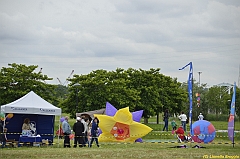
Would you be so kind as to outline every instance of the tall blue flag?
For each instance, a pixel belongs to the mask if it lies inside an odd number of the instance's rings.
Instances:
[[[190,63],[183,67],[184,68],[178,69],[181,70],[185,69],[185,67],[190,66],[190,68],[188,80],[188,86],[189,102],[190,102],[189,109],[189,118],[190,130],[190,134],[193,135],[192,126],[192,89],[193,71],[192,62],[190,62]]]
[[[234,83],[233,95],[232,96],[231,106],[229,118],[228,125],[228,136],[229,138],[232,142],[234,145],[234,122],[235,110],[235,106],[236,90],[236,83]]]

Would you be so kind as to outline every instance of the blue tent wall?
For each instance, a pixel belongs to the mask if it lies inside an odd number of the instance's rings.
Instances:
[[[37,125],[37,134],[40,134],[42,137],[42,139],[47,139],[53,141],[54,131],[54,126],[55,116],[53,115],[38,115],[38,121],[36,125]]]
[[[8,130],[7,138],[10,139],[14,139],[17,141],[19,140],[19,136],[20,136],[22,132],[22,128],[23,122],[25,118],[29,118],[31,120],[29,121],[34,121],[36,122],[37,134],[40,134],[42,138],[43,139],[47,139],[53,141],[54,131],[54,122],[55,116],[53,115],[46,115],[28,114],[14,114],[14,116],[10,119],[6,120],[6,126],[5,126]]]

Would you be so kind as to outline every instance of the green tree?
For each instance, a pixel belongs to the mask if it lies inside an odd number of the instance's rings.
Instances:
[[[220,113],[226,113],[227,111],[227,109],[226,104],[228,99],[229,101],[229,94],[220,87],[218,86],[214,86],[210,88],[209,89],[209,90],[206,95],[207,100],[207,104],[209,105],[209,107],[210,112],[217,114],[216,115],[217,120]]]
[[[55,94],[54,96],[56,100],[53,104],[57,106],[60,106],[60,103],[64,101],[65,98],[66,100],[68,92],[68,88],[66,86],[59,84],[57,85],[56,86],[54,90]]]
[[[134,109],[134,105],[132,101],[135,101],[138,97],[137,91],[130,89],[127,87],[129,80],[127,79],[127,75],[123,69],[116,69],[116,71],[109,72],[105,70],[99,70],[93,71],[87,75],[76,75],[71,79],[68,80],[72,82],[69,86],[69,95],[67,99],[62,103],[62,107],[63,107],[65,112],[70,113],[73,118],[76,112],[80,112],[94,110],[98,109],[105,108],[107,101],[114,105],[118,109],[128,106],[130,107],[130,111]],[[79,83],[80,86],[73,87],[74,83]],[[76,99],[78,99],[78,105],[75,103]],[[79,91],[76,93],[76,89]]]
[[[208,91],[207,84],[203,84],[199,85],[200,84],[193,79],[193,92],[192,97],[193,102],[192,107],[192,120],[198,120],[198,116],[200,112],[204,114],[204,117],[206,117],[208,113],[208,104],[206,99],[206,95]],[[187,94],[187,102],[184,104],[183,111],[189,114],[189,99],[188,90],[188,86],[187,82],[183,82],[181,86],[182,90],[183,88]],[[200,106],[197,105],[197,100],[196,93],[200,94]]]
[[[176,78],[172,78],[167,76],[165,76],[164,88],[165,95],[164,96],[164,110],[167,109],[173,114],[174,113],[176,114],[181,112],[184,108],[185,106],[184,104],[186,103],[188,96],[187,92],[181,88],[181,84],[179,81],[178,83]]]
[[[52,80],[52,78],[50,78],[46,75],[44,75],[40,72],[34,72],[35,70],[38,66],[32,65],[28,66],[21,64],[12,63],[12,64],[7,65],[10,67],[3,67],[1,68],[0,77],[0,103],[1,105],[9,103],[18,99],[31,91],[33,91],[39,95],[46,100],[52,103],[55,101],[54,94],[54,90],[55,86],[45,83],[46,80]]]
[[[159,114],[163,109],[163,100],[165,107],[175,112],[181,106],[183,102],[186,98],[186,93],[179,87],[180,83],[175,79],[165,76],[158,71],[160,71],[159,67],[158,69],[143,70],[141,69],[137,70],[130,68],[126,70],[119,68],[118,67],[115,71],[97,70],[90,73],[86,75],[74,75],[72,79],[68,79],[72,82],[69,86],[69,94],[66,100],[63,101],[62,106],[65,112],[70,113],[73,117],[77,111],[79,112],[104,108],[107,101],[114,105],[118,109],[128,106],[131,110],[129,111],[144,110],[144,114],[143,115],[146,120],[152,115]],[[76,83],[81,84],[77,88],[72,86]],[[78,102],[75,101],[79,98]]]
[[[163,106],[160,100],[160,87],[157,87],[158,82],[161,83],[156,78],[160,79],[161,74],[159,72],[160,69],[156,69],[144,70],[141,69],[137,70],[130,68],[126,71],[128,72],[129,80],[131,81],[129,87],[138,91],[139,93],[139,100],[134,102],[136,103],[135,110],[144,110],[143,116],[145,120],[145,123],[148,123],[148,119],[151,115],[155,115],[158,110]]]
[[[180,110],[182,106],[184,101],[186,101],[186,95],[187,95],[180,87],[181,83],[177,82],[177,79],[166,76],[160,73],[160,68],[147,70],[135,70],[130,68],[129,70],[128,68],[129,78],[131,82],[131,83],[130,87],[135,89],[139,91],[140,101],[136,102],[137,104],[135,109],[140,110],[144,110],[143,118],[144,116],[144,122],[147,123],[150,116],[157,115],[157,124],[159,121],[159,113],[163,112],[166,109],[168,109],[170,113],[174,113],[179,111]]]

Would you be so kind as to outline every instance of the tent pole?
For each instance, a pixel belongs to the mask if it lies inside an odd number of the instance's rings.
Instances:
[[[60,129],[60,120],[61,116],[59,116],[59,129],[58,127],[59,133],[61,132]],[[59,143],[60,145],[59,140],[59,135],[61,134],[58,134],[58,149],[59,147]]]
[[[6,114],[4,112],[4,119],[3,130],[4,130],[6,123],[6,115],[5,117]]]

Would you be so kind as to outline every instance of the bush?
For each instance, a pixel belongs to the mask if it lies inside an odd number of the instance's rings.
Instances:
[[[204,118],[204,120],[213,121],[228,121],[229,119],[229,115],[223,114],[219,114],[217,118],[216,114],[207,114]],[[235,121],[238,121],[238,117],[235,116]]]

